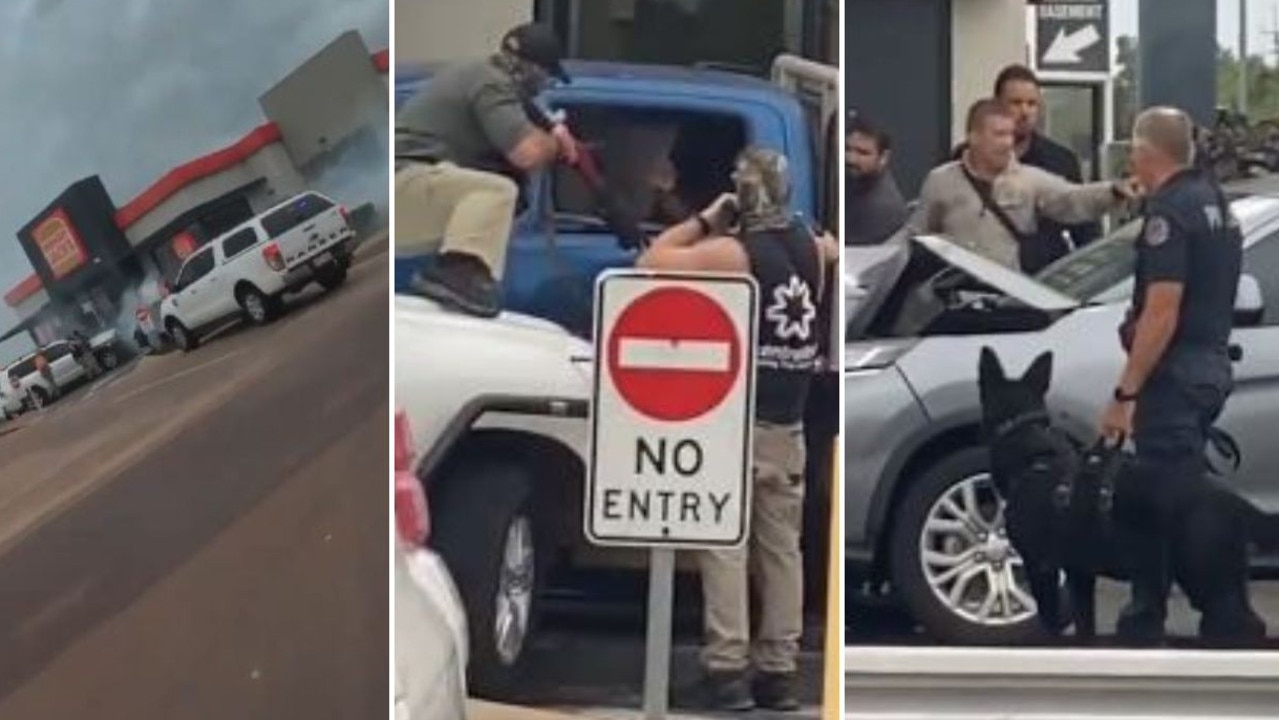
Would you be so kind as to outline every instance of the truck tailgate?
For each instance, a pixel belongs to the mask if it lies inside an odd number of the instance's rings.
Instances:
[[[287,269],[293,269],[317,258],[352,236],[352,231],[338,209],[332,208],[303,223],[295,229],[280,236],[276,240]]]

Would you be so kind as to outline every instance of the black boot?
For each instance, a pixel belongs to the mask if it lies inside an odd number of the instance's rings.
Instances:
[[[753,690],[753,696],[757,706],[764,709],[788,712],[792,712],[800,709],[800,703],[797,696],[795,678],[794,673],[777,673],[761,672],[755,678]]]
[[[720,711],[743,712],[755,709],[755,701],[752,695],[750,685],[745,671],[707,671],[698,683],[677,694],[675,705],[689,708]]]
[[[413,277],[411,285],[418,293],[447,307],[473,315],[487,318],[496,317],[500,312],[496,284],[489,270],[478,258],[460,253],[446,253],[439,256],[434,263],[425,268]]]

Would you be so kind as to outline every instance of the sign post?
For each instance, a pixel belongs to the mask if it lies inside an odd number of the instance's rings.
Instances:
[[[734,275],[611,271],[601,276],[596,285],[594,381],[585,509],[585,535],[595,545],[650,548],[651,556],[643,707],[646,720],[665,719],[669,703],[671,627],[676,549],[737,548],[747,540],[749,530],[758,289],[752,277]]]
[[[1106,79],[1110,73],[1109,9],[1108,0],[1046,0],[1035,6],[1035,21],[1036,69],[1042,72],[1069,73]]]

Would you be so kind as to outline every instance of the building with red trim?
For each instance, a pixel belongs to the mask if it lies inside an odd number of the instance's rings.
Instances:
[[[22,321],[0,337],[2,341],[25,330],[41,345],[79,328],[89,332],[114,325],[120,317],[134,318],[140,288],[150,281],[171,280],[185,257],[203,244],[271,206],[312,186],[349,147],[367,151],[386,132],[388,105],[388,51],[370,52],[357,32],[346,32],[258,98],[265,120],[234,143],[173,168],[130,201],[116,205],[96,175],[74,182],[16,233],[35,272],[4,293],[4,301],[17,312]],[[334,198],[355,207],[372,198]]]

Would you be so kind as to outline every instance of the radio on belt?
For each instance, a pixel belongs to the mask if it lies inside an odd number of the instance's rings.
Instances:
[[[757,285],[750,276],[616,271],[604,274],[596,285],[596,345],[585,527],[587,538],[595,544],[641,547],[702,548],[739,546],[748,536],[755,367]]]

